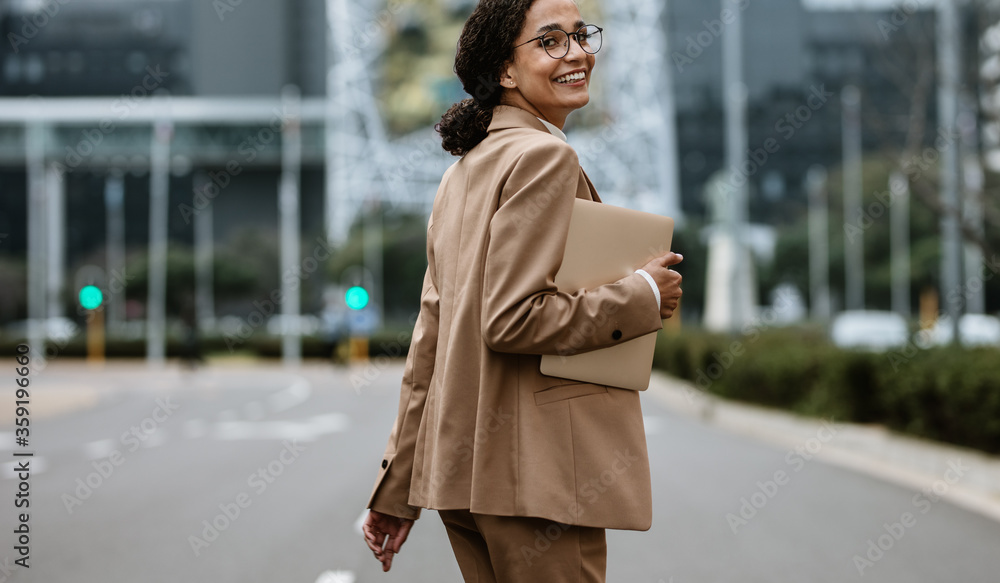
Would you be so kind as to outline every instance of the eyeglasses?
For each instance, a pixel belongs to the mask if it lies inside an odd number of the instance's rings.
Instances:
[[[583,50],[589,54],[597,53],[602,45],[602,28],[595,25],[585,25],[575,32],[568,33],[560,29],[551,30],[542,35],[515,46],[517,48],[538,40],[549,56],[555,59],[562,59],[568,54],[570,46],[569,38],[574,37]]]

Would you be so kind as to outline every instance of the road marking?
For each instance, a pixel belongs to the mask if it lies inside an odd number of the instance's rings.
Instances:
[[[299,421],[269,421],[259,422],[227,421],[216,423],[213,437],[217,439],[226,440],[244,440],[263,439],[309,441],[314,441],[319,437],[326,434],[346,431],[350,425],[350,420],[345,414],[333,413]]]
[[[349,571],[341,571],[327,571],[321,574],[315,583],[355,583],[355,575]]]
[[[84,447],[85,454],[88,460],[96,460],[108,457],[115,449],[115,441],[111,439],[103,439],[86,443]]]
[[[282,412],[306,401],[311,394],[311,388],[308,381],[301,377],[297,377],[292,385],[281,391],[270,396],[267,403],[268,408],[274,413]]]
[[[42,473],[47,469],[47,462],[44,457],[37,456],[20,458],[22,460],[4,463],[2,469],[3,478],[6,479],[18,478],[16,469],[19,463],[29,462],[29,471],[32,476]]]

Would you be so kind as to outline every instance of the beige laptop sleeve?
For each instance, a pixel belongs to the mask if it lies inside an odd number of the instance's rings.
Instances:
[[[555,281],[560,291],[572,292],[614,282],[629,275],[652,259],[669,251],[674,227],[672,218],[580,199],[576,199],[573,211],[564,257]],[[611,347],[568,356],[543,354],[539,371],[546,375],[635,390],[645,390],[649,383],[656,336],[655,332]]]

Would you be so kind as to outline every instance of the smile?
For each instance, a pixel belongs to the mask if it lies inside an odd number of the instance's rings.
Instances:
[[[577,82],[585,79],[587,74],[583,71],[578,71],[580,72],[571,73],[555,79],[556,82],[562,84],[569,84]]]

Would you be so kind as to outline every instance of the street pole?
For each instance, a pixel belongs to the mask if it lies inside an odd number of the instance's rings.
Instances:
[[[47,203],[47,252],[48,258],[47,293],[47,318],[53,318],[64,316],[63,301],[63,294],[65,275],[65,184],[63,173],[57,164],[52,163],[46,170],[45,183]]]
[[[962,272],[962,242],[960,230],[961,204],[959,197],[959,155],[957,143],[952,143],[941,152],[941,199],[943,210],[940,221],[942,241],[941,276],[941,298],[945,299],[945,311],[951,322],[953,342],[962,343],[959,334],[959,321],[962,311],[961,302],[948,300],[951,292],[960,288]],[[960,58],[960,32],[958,8],[955,0],[940,0],[937,5],[938,78],[938,118],[942,132],[952,140],[956,140],[961,63]]]
[[[282,321],[282,353],[285,366],[294,367],[300,365],[302,356],[301,339],[301,309],[300,304],[301,286],[289,274],[302,275],[300,243],[300,196],[301,144],[300,114],[301,96],[297,87],[287,85],[282,94],[283,108],[287,116],[282,125],[282,169],[279,191],[280,236],[281,244],[282,301],[281,305]]]
[[[728,228],[732,241],[730,308],[730,331],[735,334],[739,332],[750,315],[745,312],[747,298],[752,297],[749,281],[750,255],[747,251],[746,231],[748,215],[747,177],[739,173],[744,164],[748,147],[746,119],[747,88],[743,81],[742,11],[737,0],[723,0],[723,6],[735,16],[722,35],[724,108],[726,129],[726,165],[729,170],[728,182],[732,194]]]
[[[44,365],[46,332],[47,270],[47,239],[46,235],[47,197],[45,182],[45,136],[47,129],[42,123],[27,123],[25,127],[25,136],[28,203],[27,207],[28,221],[28,259],[27,270],[28,286],[27,303],[29,323],[27,332],[29,347],[40,365]]]
[[[830,321],[831,309],[829,279],[829,214],[827,190],[828,178],[825,167],[815,165],[808,170],[806,180],[809,208],[808,220],[809,224],[810,289],[811,313],[814,320],[821,322]]]
[[[363,263],[367,271],[371,276],[371,296],[370,309],[374,309],[380,325],[384,313],[383,270],[384,229],[381,203],[377,198],[373,198],[368,212],[364,216],[363,253]]]
[[[326,171],[326,232],[328,245],[339,246],[347,240],[352,218],[350,196],[358,194],[351,191],[351,174],[358,170],[351,167],[351,149],[363,146],[362,130],[351,108],[351,92],[357,89],[351,86],[359,81],[359,61],[348,52],[360,50],[349,43],[354,33],[352,26],[351,3],[347,0],[327,0],[328,33],[327,60],[327,112],[325,129]]]
[[[166,292],[169,202],[168,198],[170,142],[172,138],[173,126],[169,118],[164,118],[153,125],[150,165],[150,213],[149,217],[150,231],[148,270],[147,334],[147,363],[154,368],[164,365],[166,353]]]
[[[891,205],[889,210],[890,216],[890,261],[891,283],[891,310],[907,319],[911,317],[910,294],[910,204],[909,200],[910,196],[908,179],[902,171],[897,170],[890,175],[889,185]]]
[[[861,95],[857,87],[849,85],[841,90],[842,116],[843,198],[845,224],[850,224],[863,216],[862,201],[862,136],[860,119]],[[850,310],[863,310],[865,306],[864,287],[864,233],[860,230],[845,231],[844,252],[845,280],[845,309]]]
[[[125,272],[125,238],[124,197],[124,178],[121,169],[111,169],[105,180],[105,197],[107,228],[107,237],[106,260],[108,295],[106,302],[107,327],[111,334],[115,333],[125,320],[125,283],[127,279]]]
[[[213,209],[215,204],[206,204],[194,217],[195,275],[195,325],[197,329],[204,333],[214,326],[215,315],[214,306],[214,216]],[[193,180],[195,197],[205,192],[205,188],[212,183],[205,172],[196,172]]]
[[[977,119],[975,103],[972,99],[963,100],[964,107],[960,117],[959,130],[962,135],[962,153],[964,196],[964,223],[981,238],[985,237],[985,223],[983,201],[983,193],[985,178],[980,157]],[[975,241],[966,241],[964,245],[964,267],[967,278],[981,273],[984,257],[982,249]],[[966,291],[966,313],[985,314],[985,287],[980,281],[979,285],[968,285]]]

